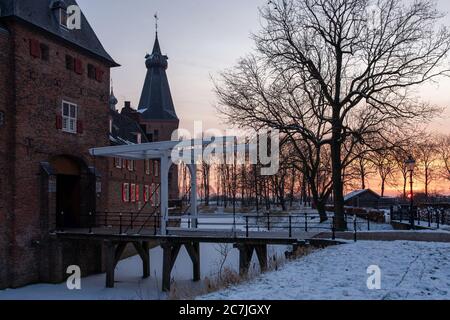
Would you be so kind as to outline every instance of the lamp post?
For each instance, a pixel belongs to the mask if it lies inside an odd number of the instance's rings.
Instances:
[[[410,155],[408,159],[405,163],[406,166],[410,174],[410,218],[411,228],[413,231],[415,226],[414,207],[414,201],[413,180],[413,176],[416,162],[414,158]]]

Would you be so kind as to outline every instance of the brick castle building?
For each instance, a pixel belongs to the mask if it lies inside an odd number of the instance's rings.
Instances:
[[[0,289],[40,282],[58,283],[64,280],[67,265],[79,265],[84,275],[104,271],[103,248],[96,244],[77,244],[56,242],[50,235],[60,223],[67,227],[85,227],[90,213],[94,215],[108,211],[136,212],[140,210],[151,210],[158,201],[159,167],[157,162],[135,162],[118,159],[95,159],[87,153],[90,148],[112,145],[143,143],[170,139],[173,130],[177,129],[179,123],[172,100],[166,73],[167,57],[162,55],[157,37],[152,54],[146,56],[147,73],[138,110],[134,110],[127,101],[120,114],[116,109],[117,101],[110,86],[110,69],[119,66],[105,50],[83,14],[81,18],[81,30],[69,30],[66,26],[66,7],[77,3],[73,0],[0,0]],[[170,195],[173,200],[178,198],[177,169],[171,171]]]

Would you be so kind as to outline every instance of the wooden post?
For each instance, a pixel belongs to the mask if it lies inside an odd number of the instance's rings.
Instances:
[[[116,266],[115,259],[115,244],[109,241],[106,241],[104,246],[105,250],[106,260],[105,258],[106,266],[106,288],[114,288],[114,282],[115,264]]]
[[[160,200],[161,222],[161,235],[167,235],[168,210],[168,194],[169,190],[168,185],[168,176],[170,167],[169,160],[169,155],[165,155],[160,158],[161,163],[160,164],[160,177],[161,181],[160,192]]]
[[[181,246],[180,244],[175,244],[165,243],[161,245],[163,252],[163,267],[162,274],[163,272],[162,283],[162,290],[169,293],[171,284],[171,272],[175,263],[177,257],[180,250]]]
[[[264,272],[268,270],[267,255],[267,245],[258,245],[256,246],[255,247],[256,253],[259,261],[261,272]]]
[[[133,244],[135,248],[142,260],[143,266],[143,278],[145,279],[150,277],[150,264],[149,249],[148,242],[141,242],[143,243],[137,242],[133,242]]]
[[[186,249],[192,261],[193,265],[193,280],[195,281],[199,281],[201,280],[200,263],[200,245],[197,241],[197,243],[193,243],[185,244]]]
[[[254,246],[250,245],[242,244],[236,244],[233,246],[239,250],[239,271],[241,276],[244,276],[248,274],[249,269],[252,257],[253,256]]]
[[[190,172],[191,176],[191,186],[190,203],[191,207],[190,208],[190,214],[192,218],[192,226],[194,229],[198,228],[198,212],[197,205],[198,207],[197,184],[197,166],[195,163],[195,159],[193,159],[194,163],[188,165],[188,168]]]

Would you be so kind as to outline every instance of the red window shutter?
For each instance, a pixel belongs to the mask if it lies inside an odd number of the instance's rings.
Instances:
[[[103,81],[104,71],[98,68],[96,68],[95,73],[95,77],[97,81],[101,82]]]
[[[83,64],[81,60],[79,59],[75,59],[75,72],[80,75],[83,74]]]
[[[61,115],[57,115],[56,118],[56,129],[58,130],[62,130],[62,117]]]
[[[81,120],[78,120],[77,123],[77,133],[79,134],[83,134],[84,130],[83,123]]]
[[[36,58],[40,58],[41,56],[40,42],[38,40],[34,39],[30,39],[30,55]]]
[[[136,196],[136,201],[138,202],[140,199],[140,189],[139,185],[137,185],[135,186],[136,190],[135,192]]]

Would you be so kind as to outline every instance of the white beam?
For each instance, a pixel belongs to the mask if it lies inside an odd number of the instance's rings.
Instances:
[[[170,166],[170,153],[166,153],[165,155],[161,157],[160,172],[161,181],[160,194],[160,199],[161,221],[161,234],[166,236],[168,217],[168,202],[169,198],[168,195],[169,191],[168,184],[168,178]]]
[[[197,165],[195,164],[190,164],[188,166],[191,176],[191,198],[190,202],[191,206],[190,210],[192,221],[192,227],[197,229],[198,225],[198,207],[197,186]]]

